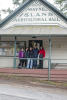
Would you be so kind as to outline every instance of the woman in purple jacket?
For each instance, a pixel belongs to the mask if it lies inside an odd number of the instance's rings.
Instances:
[[[19,68],[22,68],[24,64],[24,58],[23,60],[24,56],[24,49],[22,47],[19,52],[19,59],[20,63],[19,64]]]

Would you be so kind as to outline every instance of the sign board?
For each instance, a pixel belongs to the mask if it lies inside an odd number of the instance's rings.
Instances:
[[[64,22],[53,12],[46,6],[41,2],[39,0],[35,0],[32,2],[23,10],[16,16],[14,18],[10,23],[11,24],[7,25],[7,27],[19,25],[23,25],[21,26],[26,25],[63,25],[66,23],[62,23]]]

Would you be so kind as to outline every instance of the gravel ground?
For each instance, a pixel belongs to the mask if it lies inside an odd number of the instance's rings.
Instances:
[[[67,90],[65,89],[56,88],[42,87],[36,86],[38,87],[34,86],[27,85],[25,84],[26,85],[21,84],[17,84],[12,82],[2,81],[0,81],[0,100],[67,100]]]

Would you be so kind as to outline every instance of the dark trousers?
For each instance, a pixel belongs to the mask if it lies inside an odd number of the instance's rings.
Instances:
[[[24,60],[25,64],[25,67],[27,67],[27,59]]]
[[[39,60],[39,69],[43,69],[43,60]]]
[[[37,68],[37,60],[33,60],[33,67],[36,68]]]
[[[23,67],[24,63],[24,59],[20,59],[20,61],[19,66]]]

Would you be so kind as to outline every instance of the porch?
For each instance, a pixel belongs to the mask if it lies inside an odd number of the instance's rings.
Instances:
[[[67,81],[67,43],[66,45],[67,41],[67,37],[65,36],[49,36],[41,35],[39,36],[37,35],[33,37],[32,34],[30,37],[29,35],[27,36],[25,35],[24,37],[23,35],[19,36],[15,35],[17,36],[12,36],[6,35],[8,36],[1,36],[0,38],[0,55],[1,53],[0,58],[0,73],[16,74],[20,76],[20,75],[24,76],[35,77],[40,77],[45,79],[46,80],[63,81]],[[23,69],[25,68],[21,69],[17,69],[17,68],[19,61],[18,56],[17,58],[19,47],[20,46],[26,47],[29,46],[29,40],[32,40],[34,43],[35,44],[37,40],[38,47],[39,45],[40,47],[39,41],[43,41],[41,42],[41,46],[42,44],[46,52],[46,56],[44,60],[43,58],[43,69],[25,69],[27,68]],[[1,50],[4,49],[6,50],[3,50],[3,53]],[[39,60],[38,57],[37,60]],[[39,47],[38,48],[39,50]]]
[[[38,50],[40,47],[40,45],[43,46],[46,52],[46,56],[44,60],[43,58],[43,68],[46,69],[50,68],[51,69],[67,69],[67,43],[66,45],[67,41],[67,37],[65,36],[48,36],[42,35],[38,36],[40,35],[34,35],[36,36],[30,35],[31,36],[27,35],[28,36],[24,35],[26,36],[23,35],[19,36],[21,35],[12,36],[6,35],[8,36],[0,36],[0,68],[6,68],[6,67],[10,68],[8,67],[13,68],[17,68],[18,66],[19,60],[18,58],[18,54],[20,46],[24,47],[24,50],[27,46],[28,47],[33,44],[33,46],[37,44]],[[38,57],[37,60],[39,60]]]

